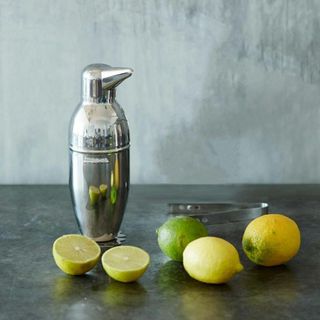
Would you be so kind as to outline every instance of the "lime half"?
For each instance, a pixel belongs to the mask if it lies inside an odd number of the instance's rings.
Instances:
[[[64,272],[71,275],[80,275],[85,273],[92,269],[97,263],[99,259],[101,252],[99,245],[93,240],[85,236],[76,234],[71,234],[62,236],[55,240],[52,250],[53,256],[56,263],[59,268]]]
[[[121,282],[131,282],[135,281],[143,275],[147,268],[150,262],[149,254],[142,249],[134,246],[120,246],[109,249],[102,256],[102,264],[104,269],[109,276],[114,279]]]

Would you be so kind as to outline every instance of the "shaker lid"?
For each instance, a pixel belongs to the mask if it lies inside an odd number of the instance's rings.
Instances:
[[[106,64],[91,64],[84,68],[82,75],[82,92],[84,100],[95,100],[99,101],[104,99],[107,95],[107,91],[113,90],[124,80],[132,75],[133,71],[131,68],[126,68],[112,67]]]
[[[129,68],[114,68],[105,64],[93,64],[88,66],[84,69],[82,74],[83,88],[83,100],[73,115],[70,123],[69,134],[69,145],[70,149],[77,152],[90,153],[116,152],[125,149],[129,148],[130,141],[128,124],[123,110],[115,99],[115,88],[124,80],[132,75],[133,70]]]

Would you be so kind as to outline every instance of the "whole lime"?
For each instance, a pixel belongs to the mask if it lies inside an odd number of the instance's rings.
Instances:
[[[183,252],[186,246],[192,241],[201,237],[204,237],[208,235],[208,232],[206,228],[202,223],[195,219],[187,216],[179,216],[172,218],[168,219],[157,231],[158,237],[158,242],[159,246],[163,253],[172,259],[178,261],[183,261]]]

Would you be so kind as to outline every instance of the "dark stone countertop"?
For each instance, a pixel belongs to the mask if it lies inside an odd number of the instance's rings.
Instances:
[[[126,244],[136,245],[145,249],[151,255],[151,265],[143,277],[136,283],[124,284],[111,280],[104,272],[100,264],[85,276],[74,277],[65,275],[56,267],[51,254],[52,243],[58,237],[64,234],[78,232],[71,206],[68,188],[64,186],[0,186],[0,214],[1,218],[0,233],[0,319],[167,319],[320,319],[320,258],[319,254],[320,244],[319,228],[320,218],[320,185],[238,185],[206,186],[163,185],[145,186],[133,185],[131,191],[128,205],[121,231],[127,235]],[[240,244],[245,225],[238,224],[214,226],[209,228],[210,234],[222,237],[231,242],[238,248],[245,270],[233,278],[227,285],[207,285],[192,279],[187,275],[180,264],[169,260],[161,252],[158,246],[155,230],[167,219],[167,203],[176,201],[267,201],[270,205],[270,212],[282,212],[293,218],[299,224],[302,234],[302,245],[299,254],[286,265],[270,268],[258,267],[251,263],[244,255]]]

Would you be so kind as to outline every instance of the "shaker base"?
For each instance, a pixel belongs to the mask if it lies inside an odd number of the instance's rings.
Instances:
[[[126,235],[124,235],[120,230],[116,238],[111,239],[113,240],[107,241],[102,241],[96,243],[101,247],[101,248],[103,251],[116,246],[122,245],[126,240]]]
[[[126,235],[125,235],[119,231],[119,233],[115,236],[112,234],[105,234],[101,236],[97,237],[92,237],[94,236],[90,235],[84,233],[80,230],[81,233],[86,236],[90,238],[99,244],[113,242],[111,241],[117,242],[120,244],[124,242],[126,239]]]

